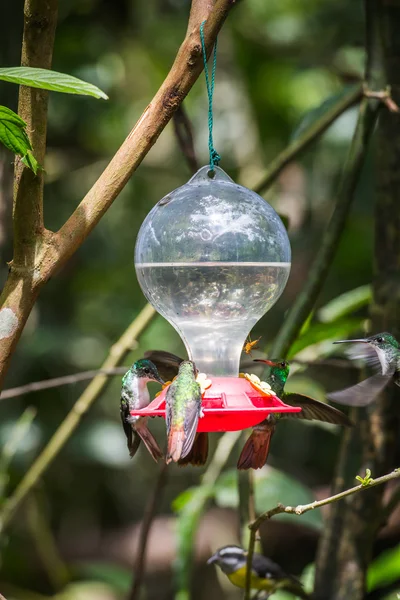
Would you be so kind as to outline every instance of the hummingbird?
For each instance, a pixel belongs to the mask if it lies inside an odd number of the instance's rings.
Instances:
[[[151,350],[145,352],[144,356],[153,362],[156,366],[159,373],[165,381],[172,381],[178,374],[180,364],[185,360],[172,353],[160,350]],[[208,432],[201,432],[196,434],[194,442],[190,452],[184,458],[180,458],[178,462],[178,466],[186,466],[190,464],[196,466],[200,466],[206,463],[208,455]]]
[[[131,458],[135,455],[142,439],[152,458],[156,461],[163,456],[158,444],[154,437],[147,426],[147,417],[130,416],[131,410],[140,409],[146,407],[150,402],[150,396],[147,387],[147,383],[151,381],[156,381],[162,384],[165,383],[160,376],[155,365],[149,359],[141,359],[136,361],[123,377],[122,384],[120,406],[120,414],[123,427],[127,440],[127,444]]]
[[[167,453],[166,460],[167,464],[172,461],[177,462],[181,459],[185,459],[192,449],[196,436],[198,421],[201,415],[201,386],[196,382],[197,370],[194,363],[190,359],[180,363],[178,374],[176,378],[170,385],[166,394],[166,416],[167,438]]]
[[[394,336],[386,332],[382,332],[367,338],[348,340],[342,340],[334,342],[335,344],[344,343],[359,344],[351,354],[352,358],[362,358],[366,359],[367,364],[371,365],[375,372],[372,376],[353,386],[339,391],[328,394],[328,398],[338,403],[353,406],[366,406],[373,402],[382,390],[392,381],[400,387],[400,346]]]
[[[271,369],[270,374],[266,380],[274,392],[282,401],[291,406],[300,406],[303,411],[296,413],[271,413],[259,424],[255,426],[242,451],[237,464],[237,469],[261,469],[267,460],[271,440],[278,422],[281,418],[288,417],[311,420],[316,420],[344,426],[353,426],[352,421],[342,412],[324,403],[298,393],[286,393],[284,390],[290,369],[289,363],[284,360],[277,360],[255,359],[254,363],[259,362],[269,365]]]

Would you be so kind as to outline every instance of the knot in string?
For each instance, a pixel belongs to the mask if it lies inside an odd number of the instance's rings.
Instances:
[[[211,82],[210,80],[207,63],[206,51],[204,37],[204,25],[206,21],[203,21],[200,26],[200,35],[204,65],[204,71],[205,75],[208,99],[208,118],[209,140],[208,144],[209,146],[209,150],[210,170],[214,172],[214,165],[217,165],[221,159],[213,144],[213,97],[215,81],[216,62],[217,52],[217,40],[215,41],[213,57],[213,61],[211,75]]]

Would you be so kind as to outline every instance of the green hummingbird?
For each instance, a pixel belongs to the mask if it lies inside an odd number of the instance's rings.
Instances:
[[[350,356],[354,359],[363,358],[372,367],[375,372],[372,376],[353,386],[339,391],[328,394],[328,398],[338,403],[353,406],[366,406],[373,402],[382,390],[392,381],[400,387],[400,346],[394,336],[387,332],[383,332],[367,338],[348,340],[342,340],[334,342],[335,344],[342,343],[358,344],[353,351],[350,351]]]
[[[194,363],[190,359],[180,363],[178,374],[176,378],[170,385],[167,391],[165,400],[166,404],[167,448],[166,460],[167,464],[172,461],[177,462],[181,459],[185,459],[192,449],[196,435],[198,422],[201,415],[201,401],[202,397],[200,384],[196,382],[197,370]]]
[[[148,382],[152,381],[156,381],[162,384],[165,383],[160,376],[155,365],[148,359],[137,360],[122,378],[122,384],[120,406],[120,414],[123,427],[127,440],[127,444],[131,458],[135,455],[142,439],[152,458],[156,461],[163,456],[158,444],[154,437],[151,433],[147,426],[148,417],[130,416],[131,410],[141,409],[147,406],[150,402],[150,396],[147,387]]]
[[[185,360],[172,353],[160,350],[151,350],[145,352],[144,356],[150,360],[155,364],[160,375],[166,381],[172,381],[178,374],[180,364]],[[190,452],[184,458],[180,458],[178,462],[178,466],[186,466],[190,464],[196,466],[200,466],[206,463],[208,455],[208,432],[201,432],[196,434],[194,442]]]
[[[237,464],[237,468],[243,470],[251,468],[256,469],[262,468],[267,459],[271,440],[278,422],[281,418],[288,417],[300,419],[315,420],[346,426],[353,426],[352,421],[342,412],[324,403],[298,393],[286,393],[284,390],[290,369],[289,363],[284,360],[273,360],[257,359],[253,362],[259,362],[269,365],[271,369],[270,374],[266,380],[276,395],[285,403],[291,406],[299,406],[303,409],[297,413],[270,413],[266,419],[259,424],[255,426],[242,451]]]

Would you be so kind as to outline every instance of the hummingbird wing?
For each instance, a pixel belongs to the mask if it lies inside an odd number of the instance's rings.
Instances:
[[[129,409],[128,403],[121,397],[120,408],[120,414],[123,427],[127,440],[127,445],[129,453],[132,458],[136,453],[140,444],[141,439],[139,435],[134,431],[131,424],[127,420],[130,414]]]
[[[181,382],[178,382],[179,376],[168,388],[166,396],[166,420],[167,436],[168,440],[167,445],[167,463],[173,460],[176,462],[180,459],[185,458],[189,453],[194,443],[201,409],[201,390],[200,386],[194,379],[183,387]]]
[[[184,359],[181,358],[171,353],[165,351],[159,350],[152,350],[144,352],[144,356],[145,358],[150,360],[156,367],[161,377],[166,381],[172,381],[177,374],[178,374],[179,366]]]
[[[185,458],[190,452],[194,443],[197,430],[198,422],[200,417],[201,403],[201,390],[199,385],[195,381],[194,392],[191,402],[187,404],[184,423],[185,439],[183,445],[181,456],[181,458]]]
[[[301,394],[295,393],[284,393],[283,401],[291,406],[300,406],[303,411],[296,413],[292,413],[282,414],[282,417],[286,417],[310,420],[315,420],[349,427],[354,425],[352,421],[341,411],[325,403]]]
[[[376,374],[355,385],[336,392],[333,392],[327,395],[328,399],[340,404],[351,406],[366,406],[372,403],[388,384],[391,380],[394,373],[394,369],[391,371],[384,375],[380,374]]]
[[[357,343],[353,344],[350,344],[350,346],[345,352],[348,358],[352,360],[361,360],[367,365],[371,367],[374,372],[378,373],[382,373],[383,367],[380,359],[380,355],[376,348],[370,344],[362,343]]]

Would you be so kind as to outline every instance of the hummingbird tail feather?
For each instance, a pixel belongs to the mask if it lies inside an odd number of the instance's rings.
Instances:
[[[166,461],[168,465],[172,461],[177,462],[181,457],[185,440],[185,435],[184,431],[183,426],[180,428],[171,428],[168,436],[167,451]]]
[[[273,429],[261,431],[261,432],[255,428],[245,444],[238,460],[237,467],[239,470],[258,469],[262,468],[266,462],[268,457],[271,439],[273,434]]]
[[[139,447],[141,440],[141,438],[136,431],[133,431],[131,427],[131,433],[129,437],[128,436],[127,444],[129,452],[130,457],[133,458],[135,455]]]
[[[208,440],[208,433],[204,432],[196,433],[196,437],[192,448],[189,453],[185,458],[181,458],[178,462],[179,466],[186,466],[190,464],[196,466],[200,466],[205,464],[207,460],[209,447]]]
[[[136,431],[137,435],[135,437],[139,438],[139,443],[136,445],[138,446],[141,440],[142,440],[153,459],[157,462],[161,458],[163,458],[163,454],[156,440],[153,435],[150,431],[145,423],[144,424],[136,425]]]

